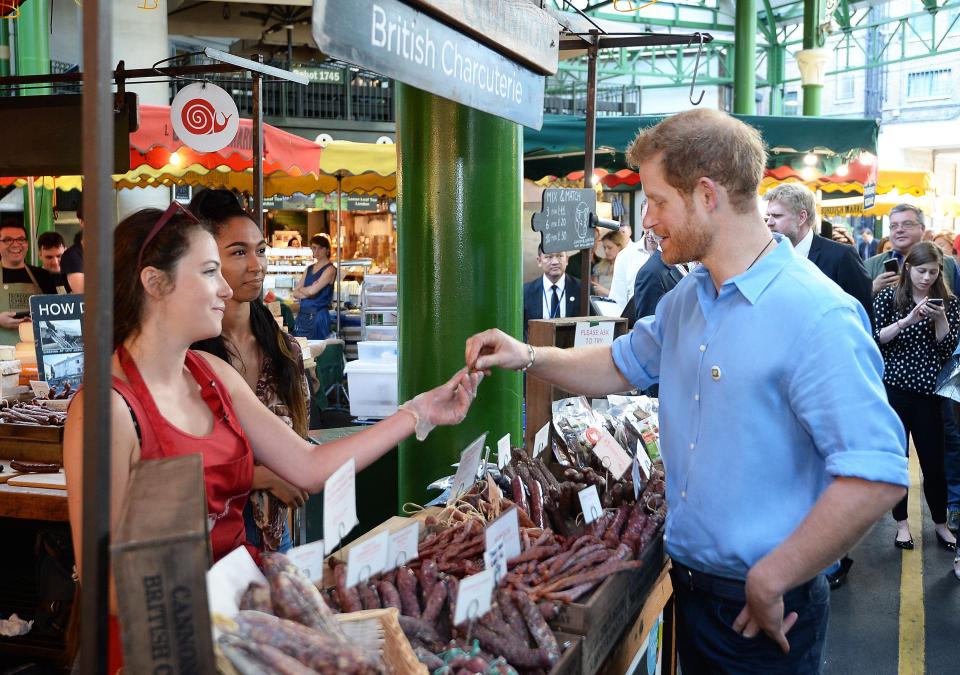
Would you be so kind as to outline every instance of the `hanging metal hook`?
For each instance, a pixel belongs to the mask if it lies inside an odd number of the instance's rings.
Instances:
[[[699,98],[694,101],[694,93],[700,61],[703,49],[704,41],[704,35],[700,32],[696,32],[691,38],[691,43],[693,38],[698,39],[698,51],[696,56],[695,65],[691,82],[689,96],[690,103],[695,106],[699,105],[702,101],[705,94],[705,90],[701,90]]]

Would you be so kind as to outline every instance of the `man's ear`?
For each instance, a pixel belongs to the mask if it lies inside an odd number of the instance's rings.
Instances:
[[[712,211],[717,209],[720,205],[722,200],[726,199],[726,194],[724,188],[708,177],[701,177],[694,189],[694,199],[699,201],[700,205],[707,211]]]
[[[152,266],[148,266],[141,270],[140,279],[146,293],[155,299],[160,298],[164,293],[168,282],[166,273]]]
[[[810,217],[806,210],[807,209],[802,209],[798,215],[798,226],[801,226],[808,221]],[[811,225],[812,227],[812,222]]]

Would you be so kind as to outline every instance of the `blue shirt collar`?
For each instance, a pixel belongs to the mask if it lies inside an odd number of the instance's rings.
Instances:
[[[791,262],[796,256],[793,247],[785,237],[778,233],[772,233],[778,244],[751,267],[740,274],[724,282],[723,287],[734,285],[749,303],[755,304],[764,291],[777,276],[785,266]],[[716,297],[712,278],[708,270],[701,265],[693,273],[701,285],[708,284],[712,295]]]

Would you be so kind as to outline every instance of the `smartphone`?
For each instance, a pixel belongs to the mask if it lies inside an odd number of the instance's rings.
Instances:
[[[27,318],[31,315],[29,311],[18,311],[20,312],[16,312],[13,316],[14,319],[22,319]]]
[[[886,272],[900,273],[900,266],[898,261],[894,258],[888,258],[884,263],[884,268]]]
[[[928,298],[927,303],[929,305],[933,305],[939,307],[944,307],[944,302],[942,298]]]

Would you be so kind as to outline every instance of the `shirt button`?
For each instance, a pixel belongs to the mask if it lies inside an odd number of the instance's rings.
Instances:
[[[681,497],[684,498],[686,497],[686,492],[684,491],[681,492]]]
[[[695,444],[690,442],[689,447],[691,450],[695,448]]]
[[[699,349],[701,352],[705,352],[706,350],[706,346],[707,345],[701,344],[699,348]]]
[[[697,401],[701,400],[700,399],[699,394],[695,394],[694,396],[694,400]]]

